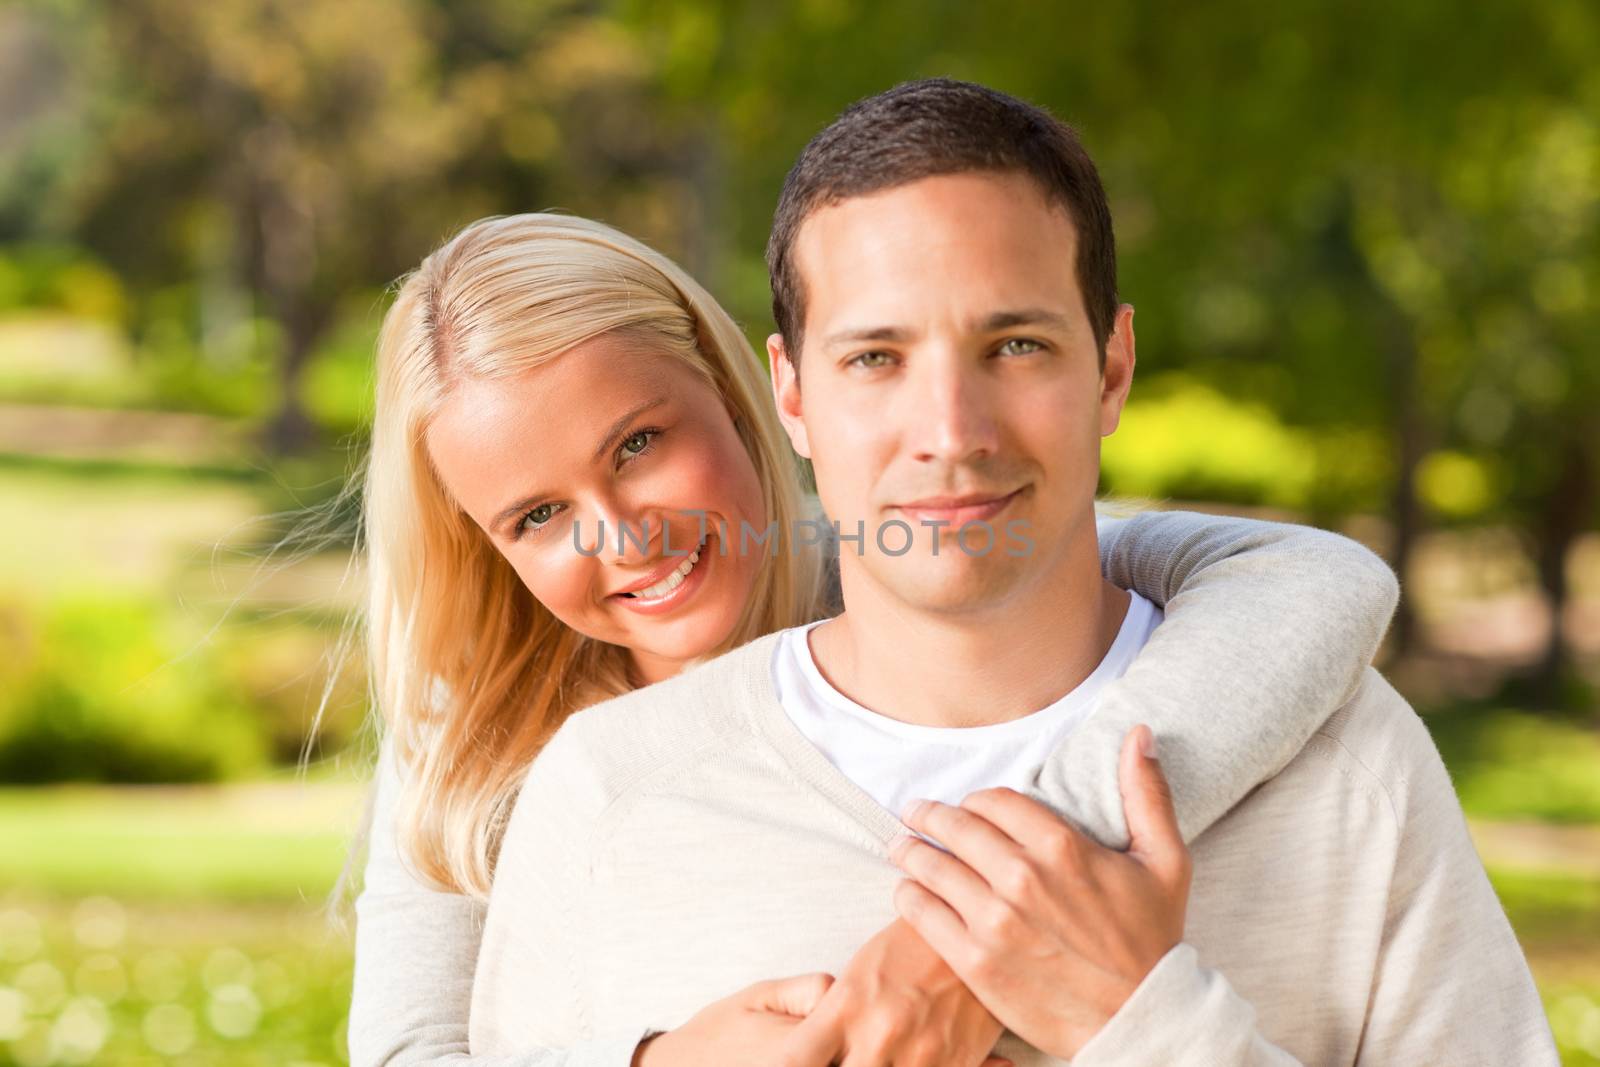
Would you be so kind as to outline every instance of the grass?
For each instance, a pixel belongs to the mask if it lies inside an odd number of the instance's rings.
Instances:
[[[250,530],[261,521],[259,496],[244,486],[216,482],[182,485],[165,478],[86,474],[65,479],[55,471],[0,465],[0,516],[6,519],[7,549],[0,556],[0,590],[12,590],[34,600],[70,593],[159,595],[176,575],[197,563],[203,566],[215,546]]]
[[[362,809],[364,788],[323,771],[321,781],[284,780],[222,787],[154,788],[67,787],[0,790],[0,939],[0,1067],[43,1067],[48,1064],[166,1065],[246,1067],[333,1065],[342,1063],[351,966],[349,934],[324,906]]]
[[[235,786],[118,788],[64,787],[42,790],[0,789],[0,884],[41,896],[81,896],[99,894],[164,901],[322,901],[341,869],[362,804],[362,789],[347,783],[285,783]]]
[[[0,898],[0,1067],[44,1067],[51,1064],[100,1064],[118,1067],[297,1067],[331,1067],[345,1061],[344,1034],[352,965],[347,935],[311,912],[279,905],[185,905],[125,904],[107,896],[68,901],[11,895]]]

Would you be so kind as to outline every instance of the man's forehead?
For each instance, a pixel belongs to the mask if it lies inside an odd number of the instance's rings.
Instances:
[[[794,264],[805,291],[806,333],[822,328],[832,335],[844,318],[857,330],[881,324],[886,316],[926,313],[931,302],[945,315],[967,319],[975,326],[997,315],[1030,312],[1069,314],[1081,306],[1075,276],[1076,233],[1066,209],[1047,200],[1036,182],[1022,174],[971,172],[924,179],[831,204],[809,215],[797,235]]]

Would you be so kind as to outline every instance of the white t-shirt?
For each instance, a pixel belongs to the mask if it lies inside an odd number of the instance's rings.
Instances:
[[[1131,602],[1116,639],[1096,669],[1076,687],[1045,708],[1015,720],[976,727],[934,727],[903,722],[872,711],[844,696],[821,675],[810,650],[809,633],[821,621],[783,631],[774,650],[772,669],[776,693],[787,717],[840,771],[897,818],[911,800],[928,798],[956,805],[975,790],[1003,785],[1023,791],[1058,743],[1092,713],[1104,686],[1124,673],[1163,618],[1162,612],[1138,593],[1131,593]]]

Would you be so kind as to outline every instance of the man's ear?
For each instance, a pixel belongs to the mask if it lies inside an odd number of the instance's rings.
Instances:
[[[1101,376],[1100,411],[1101,437],[1109,436],[1116,430],[1132,384],[1136,360],[1136,347],[1133,327],[1134,307],[1123,303],[1118,309],[1113,326],[1113,331],[1106,344],[1104,367]]]
[[[769,336],[766,343],[774,398],[780,420],[789,436],[793,448],[801,457],[811,458],[808,435],[804,421],[802,399],[798,370],[788,357],[784,340],[781,334],[775,333]]]

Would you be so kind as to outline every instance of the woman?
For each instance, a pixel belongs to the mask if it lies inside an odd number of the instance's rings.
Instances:
[[[525,215],[476,222],[436,251],[402,285],[379,338],[377,408],[366,490],[370,669],[387,730],[359,919],[350,1041],[354,1065],[461,1062],[482,904],[491,882],[497,841],[524,770],[568,714],[771,632],[828,614],[831,578],[821,548],[791,535],[810,513],[759,362],[731,318],[668,259],[602,224],[562,216]],[[1330,534],[1242,521],[1149,513],[1101,531],[1107,574],[1169,610],[1144,655],[1173,657],[1165,683],[1112,683],[1094,716],[1101,726],[1147,721],[1158,734],[1180,735],[1195,758],[1168,769],[1188,838],[1285,763],[1353,686],[1380,639],[1397,594],[1392,574],[1366,550]],[[731,1048],[764,1048],[804,1006],[809,986],[764,982],[653,1041],[529,1051],[501,1067],[721,1062]],[[1103,841],[1125,841],[1114,771],[1071,749],[1055,753],[1045,778],[1066,785],[1053,799]],[[993,1039],[992,1022],[960,984],[940,981],[945,1062],[977,1066]],[[1200,653],[1250,669],[1185,677],[1183,663]],[[1240,630],[1220,608],[1249,598],[1257,625]],[[778,541],[740,552],[735,532],[772,528]],[[619,524],[645,536],[616,539]]]

